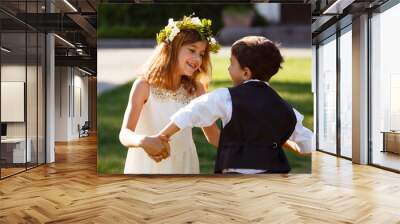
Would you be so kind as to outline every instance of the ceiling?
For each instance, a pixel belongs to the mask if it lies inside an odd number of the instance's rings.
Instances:
[[[2,60],[7,60],[14,63],[24,60],[25,55],[28,59],[36,57],[36,52],[42,48],[44,44],[36,44],[37,35],[49,32],[57,34],[55,42],[56,66],[78,66],[89,71],[96,74],[97,60],[97,49],[96,33],[97,23],[96,0],[46,0],[33,1],[17,0],[0,0],[0,23],[2,34],[2,45],[11,51]]]

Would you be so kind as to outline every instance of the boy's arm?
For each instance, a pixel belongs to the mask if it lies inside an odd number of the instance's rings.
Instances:
[[[216,123],[214,122],[211,126],[207,127],[203,127],[202,130],[208,142],[212,145],[217,148],[219,143],[220,133],[220,131]],[[206,87],[201,83],[199,82],[195,83],[197,84],[196,96],[198,97],[207,93],[206,91]],[[230,106],[231,108],[231,105],[227,105],[229,104],[229,99],[225,99],[227,98],[227,96],[219,98],[224,99],[226,100],[224,101],[220,101],[221,104],[226,104],[225,107],[227,108]]]
[[[219,89],[203,95],[193,100],[187,105],[176,112],[171,118],[171,122],[163,128],[159,135],[165,135],[170,137],[180,130],[182,129],[196,127],[209,127],[219,118],[223,120],[223,122],[230,119],[230,112],[231,108],[227,108],[225,104],[223,103],[225,99],[227,94],[230,97],[228,89],[224,88]]]
[[[208,127],[205,127],[202,129],[208,142],[215,147],[218,148],[220,136],[220,130],[218,126],[217,127],[216,123],[215,123]]]
[[[293,108],[295,114],[297,119],[297,123],[294,131],[287,142],[287,145],[285,142],[285,146],[291,150],[299,154],[310,154],[313,149],[312,142],[313,138],[313,134],[312,131],[307,128],[303,126],[302,122],[304,118],[304,116],[297,111],[297,110]]]
[[[230,97],[228,89],[222,88],[200,96],[193,100],[187,105],[179,110],[171,117],[171,121],[172,121],[181,129],[196,127],[208,127],[214,123],[218,119],[222,119],[224,122],[229,117],[230,120],[230,112],[224,102],[227,94]]]
[[[170,140],[168,139],[180,130],[180,128],[172,121],[171,121],[159,132],[158,136],[163,136],[163,138],[167,140],[167,139]]]

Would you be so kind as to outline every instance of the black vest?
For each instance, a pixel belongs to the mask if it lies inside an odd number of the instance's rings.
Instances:
[[[297,122],[297,120],[292,107],[285,101],[270,87],[266,83],[258,81],[251,81],[229,89],[232,101],[232,116],[230,121],[221,131],[215,167],[215,173],[221,173],[223,169],[231,168],[252,169],[258,169],[267,170],[272,173],[286,173],[290,171],[290,166],[283,150],[280,146],[286,142],[293,132]]]

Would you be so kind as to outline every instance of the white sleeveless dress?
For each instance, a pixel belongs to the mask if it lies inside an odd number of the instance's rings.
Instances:
[[[199,161],[195,145],[193,141],[191,127],[180,131],[171,138],[170,145],[170,157],[158,163],[151,159],[142,148],[129,148],[125,163],[124,174],[199,174]],[[181,108],[188,104],[194,97],[189,95],[185,89],[181,86],[177,91],[173,91],[154,87],[150,87],[148,100],[143,106],[135,131],[136,133],[144,135],[155,135],[170,121],[170,117]]]

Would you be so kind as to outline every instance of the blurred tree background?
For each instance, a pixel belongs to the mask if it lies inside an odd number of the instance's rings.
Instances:
[[[264,26],[268,24],[266,20],[254,9],[254,4],[231,4],[227,5],[223,4],[210,4],[206,6],[199,4],[128,4],[124,5],[116,4],[100,4],[98,10],[98,38],[154,38],[157,32],[168,23],[168,19],[180,20],[184,15],[188,16],[195,12],[195,16],[211,19],[213,23],[212,26],[215,34],[223,28],[224,24],[222,16],[223,12],[239,14],[254,10],[255,16],[251,26]]]

